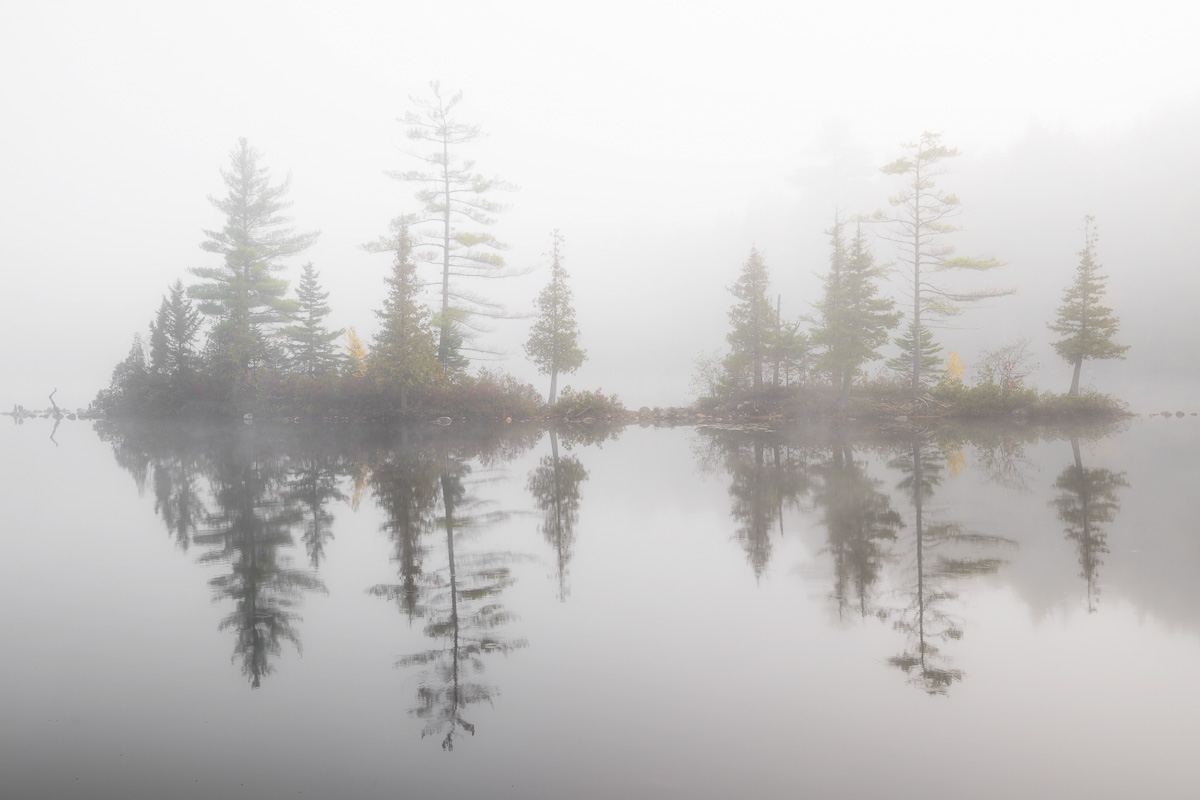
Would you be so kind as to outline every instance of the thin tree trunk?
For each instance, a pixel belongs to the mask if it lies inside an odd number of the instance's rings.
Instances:
[[[441,315],[439,337],[439,361],[445,374],[449,356],[450,334],[451,321],[448,314],[449,294],[450,260],[450,190],[448,148],[448,141],[443,137],[444,205],[443,214],[444,229],[443,236],[443,266]]]
[[[835,411],[839,413],[844,410],[845,406],[847,405],[852,379],[849,369],[843,369],[840,393],[835,405]]]
[[[921,313],[920,247],[921,227],[920,217],[921,207],[920,201],[921,171],[918,163],[914,193],[913,260],[913,283],[914,321],[913,344],[914,348],[912,374],[912,390],[915,395],[920,391],[922,342],[921,331]]]
[[[557,382],[558,369],[553,369],[551,375],[551,381],[548,404],[552,405],[556,402]]]
[[[1075,359],[1073,375],[1072,381],[1069,393],[1072,396],[1078,396],[1082,361],[1084,359],[1080,356]]]

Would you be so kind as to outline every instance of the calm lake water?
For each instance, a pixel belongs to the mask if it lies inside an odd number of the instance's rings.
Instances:
[[[51,442],[49,420],[0,427],[4,559],[0,559],[0,796],[7,798],[715,798],[742,797],[891,798],[1192,798],[1199,792],[1194,763],[1200,735],[1200,457],[1200,420],[1139,419],[1115,430],[1080,430],[1075,439],[1030,429],[971,429],[878,438],[826,430],[783,435],[703,429],[628,429],[603,441],[512,426],[497,430],[242,426],[195,428],[64,423]]]

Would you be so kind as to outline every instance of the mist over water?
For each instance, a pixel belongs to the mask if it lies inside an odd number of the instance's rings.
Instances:
[[[6,503],[14,535],[0,577],[0,631],[17,646],[4,662],[3,786],[15,796],[184,797],[285,795],[424,796],[724,796],[736,786],[770,794],[808,790],[829,797],[922,796],[970,783],[981,796],[1190,796],[1185,744],[1193,740],[1200,701],[1190,677],[1200,662],[1200,609],[1193,590],[1200,564],[1187,497],[1197,478],[1195,421],[1190,418],[1075,431],[975,427],[924,435],[875,436],[821,428],[781,435],[716,428],[547,433],[515,425],[497,429],[114,425],[64,427],[55,449],[36,420],[4,429]]]

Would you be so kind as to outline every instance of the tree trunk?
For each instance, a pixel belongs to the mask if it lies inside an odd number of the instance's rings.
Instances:
[[[1069,391],[1069,395],[1074,396],[1078,396],[1082,361],[1082,355],[1075,358],[1073,376],[1071,386]]]
[[[843,411],[848,401],[849,394],[852,381],[850,370],[843,370],[840,392],[835,405],[835,412],[839,413]]]
[[[551,372],[551,381],[548,404],[553,406],[556,401],[557,383],[557,378],[558,370],[556,369]]]

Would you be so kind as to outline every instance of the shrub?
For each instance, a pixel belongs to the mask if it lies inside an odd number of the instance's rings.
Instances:
[[[593,391],[577,391],[567,385],[561,392],[556,403],[548,409],[554,417],[565,419],[581,419],[585,417],[607,420],[618,418],[624,413],[625,409],[623,405],[615,395],[604,395],[601,389]]]

